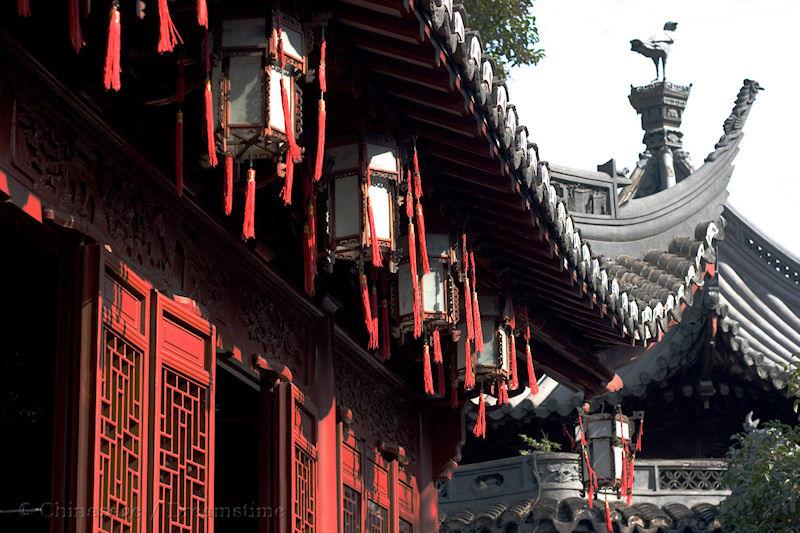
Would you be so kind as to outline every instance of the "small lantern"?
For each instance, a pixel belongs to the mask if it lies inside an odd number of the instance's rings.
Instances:
[[[395,257],[397,228],[397,187],[401,168],[397,144],[391,139],[384,137],[364,137],[361,141],[348,144],[330,145],[326,150],[326,185],[328,190],[329,236],[329,255],[332,263],[337,258],[356,262],[381,260],[388,255],[391,271],[397,270]],[[378,257],[373,253],[374,243],[378,248]],[[375,236],[371,234],[370,227],[374,228]]]
[[[456,260],[456,252],[449,235],[440,233],[427,233],[426,243],[431,271],[422,275],[420,286],[421,313],[423,322],[431,328],[444,328],[454,326],[458,321],[458,292],[452,273]],[[406,253],[398,269],[398,280],[397,309],[399,326],[401,333],[414,331],[414,296],[411,270]],[[407,236],[402,236],[398,242],[408,242]]]
[[[583,486],[582,493],[589,493],[590,506],[595,494],[609,495],[616,494],[618,498],[624,495],[631,497],[633,482],[633,466],[636,452],[640,449],[641,443],[643,412],[636,412],[630,417],[623,415],[619,406],[614,413],[580,414],[575,430],[576,440],[581,446],[581,478]],[[636,446],[631,444],[635,429],[634,424],[638,420],[640,425],[636,431]]]
[[[502,316],[502,308],[499,296],[495,295],[482,295],[479,302],[481,321],[480,329],[482,333],[483,349],[472,355],[474,372],[476,382],[492,382],[496,380],[506,381],[510,374],[510,346],[509,337]],[[458,342],[457,361],[459,378],[464,379],[466,372],[466,353],[465,342]],[[459,327],[462,339],[466,339],[466,325],[462,322]]]
[[[302,97],[296,86],[295,77],[304,73],[306,69],[305,39],[301,25],[293,18],[275,13],[271,24],[265,17],[223,19],[220,45],[221,63],[213,72],[212,84],[216,87],[214,104],[217,114],[215,125],[222,133],[222,151],[231,153],[235,159],[267,159],[278,155],[280,143],[288,141],[282,96],[282,83],[287,93],[288,107],[293,134],[292,141],[302,133]]]

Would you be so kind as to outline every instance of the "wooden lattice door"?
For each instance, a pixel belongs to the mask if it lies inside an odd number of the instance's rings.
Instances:
[[[147,282],[122,265],[98,258],[95,316],[96,348],[94,356],[86,357],[81,379],[94,398],[87,405],[93,408],[94,420],[89,426],[91,452],[87,463],[91,469],[87,485],[94,511],[90,523],[92,532],[136,533],[150,531],[205,533],[213,531],[214,329],[187,304],[179,304],[153,290]]]

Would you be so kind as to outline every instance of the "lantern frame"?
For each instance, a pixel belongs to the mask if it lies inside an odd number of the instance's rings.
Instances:
[[[458,264],[457,253],[452,236],[446,233],[433,231],[426,233],[427,254],[431,270],[428,274],[420,273],[419,279],[421,318],[426,327],[444,329],[454,328],[460,318],[459,305],[460,297],[454,274]],[[395,314],[401,336],[414,330],[413,299],[410,277],[409,255],[407,244],[400,249],[402,259],[398,266],[395,301]],[[426,304],[426,284],[430,279],[436,285],[437,275],[441,277],[441,291],[443,295],[444,309],[440,311],[430,310],[432,306]],[[408,243],[408,234],[402,234],[399,239],[399,243]],[[442,242],[447,242],[447,246],[439,246]]]
[[[289,99],[290,113],[296,139],[302,134],[302,92],[296,80],[306,71],[306,38],[303,28],[296,19],[281,14],[281,38],[284,44],[285,67],[281,69],[277,55],[278,46],[276,26],[279,15],[274,11],[271,21],[262,16],[239,16],[225,18],[222,22],[219,48],[221,60],[212,71],[212,86],[216,88],[213,95],[216,112],[215,124],[222,151],[231,153],[235,159],[273,159],[281,153],[281,145],[287,141],[281,96],[280,79],[284,80]],[[252,110],[250,101],[258,95],[257,110]],[[243,115],[251,120],[236,120]]]
[[[367,198],[373,199],[373,218],[384,217],[375,221],[376,230],[380,225],[377,238],[383,260],[388,257],[390,272],[396,272],[398,260],[396,244],[399,227],[398,204],[398,187],[401,170],[400,148],[397,142],[387,136],[363,135],[357,141],[328,143],[325,155],[324,185],[327,189],[327,214],[328,259],[331,265],[338,259],[360,263],[371,262],[371,243],[369,230]],[[366,170],[370,171],[370,187],[366,184]],[[385,207],[385,211],[376,211],[375,206]],[[356,216],[355,221],[343,217]],[[391,158],[395,164],[388,164]],[[371,160],[367,165],[366,156]],[[350,220],[340,224],[340,220]]]
[[[623,476],[627,475],[624,469],[625,443],[630,443],[635,433],[633,422],[641,421],[644,413],[638,410],[629,416],[624,415],[619,407],[612,413],[583,414],[575,426],[575,434],[576,442],[581,443],[581,433],[585,432],[585,450],[581,448],[580,459],[581,496],[590,491],[590,482],[589,465],[596,474],[597,494],[615,494],[620,497],[623,484]],[[601,461],[599,469],[597,461]],[[592,464],[587,465],[587,459]]]
[[[476,382],[493,382],[497,380],[507,380],[510,376],[510,365],[512,354],[510,354],[510,340],[503,314],[503,308],[501,297],[485,293],[478,298],[480,307],[481,325],[484,347],[492,345],[492,354],[486,354],[486,349],[480,352],[470,354],[475,360],[474,373]],[[459,381],[464,381],[466,372],[465,359],[466,326],[464,322],[459,324],[460,335],[464,342],[457,343],[457,375]]]

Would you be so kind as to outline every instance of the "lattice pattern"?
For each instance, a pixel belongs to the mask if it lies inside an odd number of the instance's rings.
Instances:
[[[385,508],[374,502],[369,499],[368,504],[367,528],[368,533],[389,533],[389,525],[390,525],[388,509]]]
[[[687,469],[683,468],[673,469],[659,467],[659,488],[663,490],[722,490],[726,489],[724,482],[725,471],[720,469],[719,470],[705,469]]]
[[[343,508],[343,533],[361,533],[361,494],[348,486],[344,484],[342,510]]]
[[[158,422],[157,442],[159,451],[158,476],[157,522],[160,531],[172,533],[201,533],[208,530],[207,502],[208,494],[207,480],[208,448],[208,436],[207,387],[200,384],[165,365],[162,369],[161,404]]]
[[[315,529],[316,477],[316,463],[313,457],[301,446],[295,446],[295,532],[302,533],[314,533]]]
[[[142,409],[143,387],[142,373],[143,357],[142,351],[126,341],[111,330],[104,326],[103,331],[104,348],[102,352],[98,374],[99,384],[99,400],[97,417],[98,439],[97,461],[98,479],[97,491],[98,525],[100,531],[118,533],[135,532],[139,530],[140,515],[142,511],[140,468],[142,460]]]

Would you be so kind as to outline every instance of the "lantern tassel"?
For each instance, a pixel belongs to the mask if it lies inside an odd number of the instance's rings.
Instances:
[[[317,150],[315,164],[314,180],[318,181],[321,179],[325,148],[326,116],[326,105],[324,97],[327,90],[326,75],[326,43],[323,30],[322,40],[320,46],[320,59],[318,71],[318,75],[320,91],[320,98],[318,108],[318,125]]]
[[[301,153],[295,138],[293,117],[290,113],[289,98],[284,79],[282,76],[280,81],[282,109],[284,116],[284,126],[287,139],[287,149],[285,157],[286,166],[284,187],[281,195],[285,205],[291,205],[294,168],[294,163],[301,161]]]
[[[377,291],[374,280],[371,290],[371,295],[370,299],[371,305],[371,309],[375,311],[372,316],[370,332],[369,349],[377,350],[379,347],[379,327],[378,322],[379,318],[377,302]]]
[[[433,382],[429,346],[426,341],[423,348],[423,366],[424,388],[426,395],[431,396],[434,394]]]
[[[512,326],[510,337],[510,373],[509,390],[517,390],[519,387],[518,373],[517,366],[516,344],[514,331]]]
[[[68,8],[69,26],[69,31],[71,44],[75,52],[78,54],[84,45],[80,23],[80,15],[79,0],[69,0]]]
[[[307,204],[307,208],[306,212],[307,218],[304,228],[305,241],[303,249],[304,263],[304,286],[306,293],[309,297],[313,296],[315,289],[315,281],[317,272],[316,267],[316,226],[315,207],[314,186],[310,179],[305,179],[306,189],[305,193]]]
[[[374,267],[379,268],[383,266],[382,260],[382,256],[376,230],[373,211],[370,198],[368,196],[367,201],[367,209],[371,255],[372,263]]]
[[[613,525],[612,523],[610,507],[608,501],[605,501],[605,523],[607,530],[611,533],[615,532],[614,531]]]
[[[422,331],[422,323],[420,311],[421,305],[417,267],[416,252],[414,244],[415,240],[413,221],[409,221],[408,234],[409,260],[410,274],[412,283],[413,299],[413,332],[414,338],[420,338]]]
[[[644,422],[643,418],[642,418],[639,423],[639,430],[637,436],[636,446],[635,451],[637,452],[641,451],[642,441],[643,431],[644,433],[643,426],[644,428],[643,423]]]
[[[245,199],[244,216],[242,234],[242,239],[247,240],[255,238],[255,212],[256,190],[255,169],[249,168],[247,172],[247,178]]]
[[[19,16],[24,17],[31,17],[31,11],[30,0],[17,0],[17,12]]]
[[[382,346],[381,350],[385,361],[391,358],[391,348],[390,329],[388,307],[388,302],[386,297],[384,296],[381,305],[381,338]]]
[[[121,46],[121,28],[120,15],[116,2],[111,7],[109,25],[107,36],[107,45],[104,68],[104,87],[108,90],[120,91],[121,86],[120,76],[121,72],[120,62]]]
[[[183,195],[184,181],[183,154],[184,137],[183,116],[183,111],[178,110],[176,114],[175,135],[175,174],[176,190],[179,197]]]
[[[214,134],[213,109],[213,103],[211,81],[212,80],[208,79],[205,86],[204,100],[205,123],[207,148],[209,160],[209,165],[215,168],[218,164]]]
[[[178,43],[183,43],[182,39],[177,30],[171,18],[167,0],[158,0],[159,26],[159,34],[158,53],[172,52]]]
[[[372,316],[370,303],[369,288],[368,290],[366,275],[362,273],[360,276],[360,282],[361,296],[364,319],[365,326],[370,337],[372,336],[371,329],[372,331]]]
[[[465,315],[467,338],[467,342],[474,340],[475,336],[475,332],[474,328],[471,291],[468,278],[465,276],[464,283],[464,293]]]
[[[465,371],[464,390],[472,390],[475,386],[475,379],[473,370],[472,365],[472,358],[470,341],[467,339],[465,339]]]
[[[223,207],[225,215],[230,216],[232,212],[233,194],[233,158],[231,153],[224,153],[224,171],[223,194]]]
[[[197,21],[199,26],[208,29],[208,13],[207,4],[206,0],[197,0]]]
[[[632,497],[634,482],[634,465],[635,457],[632,457],[628,464],[628,473],[625,474],[628,478],[627,487],[628,489],[626,501],[626,505],[630,506],[632,502]]]
[[[441,344],[440,333],[438,329],[434,329],[432,333],[433,355],[433,359],[435,363],[439,364],[443,364],[443,356]]]
[[[472,308],[474,316],[473,318],[473,322],[475,345],[476,352],[483,352],[484,348],[482,327],[482,323],[479,306],[477,290],[473,286],[473,297]]]
[[[418,241],[419,243],[423,273],[426,274],[430,272],[430,266],[426,241],[425,221],[422,206],[418,199],[416,206],[416,212],[417,224],[419,232]]]
[[[509,403],[508,391],[508,387],[506,381],[501,381],[498,386],[498,405],[505,405]]]
[[[479,396],[479,403],[477,417],[475,424],[473,428],[473,436],[480,438],[486,438],[486,410],[483,392],[481,392]]]
[[[526,361],[528,376],[529,387],[532,395],[536,395],[539,391],[538,382],[535,372],[530,344],[530,326],[526,324],[525,343]]]

